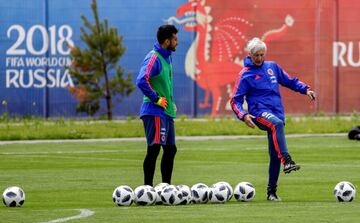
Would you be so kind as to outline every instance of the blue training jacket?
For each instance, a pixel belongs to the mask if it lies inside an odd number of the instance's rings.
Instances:
[[[285,118],[281,95],[280,96],[279,84],[302,94],[306,94],[307,90],[309,86],[303,83],[297,78],[292,78],[279,66],[274,62],[270,61],[266,61],[260,66],[255,65],[248,55],[244,60],[244,67],[240,73],[235,84],[235,88],[230,102],[232,108],[238,119],[243,120],[244,114],[249,114],[258,117],[264,112],[268,112],[273,114],[283,121]],[[245,95],[248,106],[248,113],[243,108],[244,97]]]
[[[164,109],[154,103],[158,100],[158,95],[152,88],[149,81],[149,78],[160,74],[162,67],[161,62],[157,55],[154,51],[157,51],[166,61],[169,65],[172,61],[171,55],[172,51],[168,50],[162,48],[159,43],[155,43],[152,51],[147,54],[143,62],[136,80],[137,87],[141,90],[143,94],[149,98],[153,102],[144,102],[140,109],[140,117],[145,115],[149,115],[158,116],[166,118],[172,118],[164,112]]]

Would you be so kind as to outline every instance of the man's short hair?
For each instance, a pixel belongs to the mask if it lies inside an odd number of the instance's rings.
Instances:
[[[248,42],[246,49],[250,54],[254,54],[261,50],[265,50],[266,51],[267,49],[266,44],[260,39],[256,37],[252,39]]]
[[[157,33],[157,39],[160,44],[165,43],[163,42],[167,39],[171,39],[173,36],[173,34],[177,34],[178,30],[174,25],[163,25],[159,27]]]

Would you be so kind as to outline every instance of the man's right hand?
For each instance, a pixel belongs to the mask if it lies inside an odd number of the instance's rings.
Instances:
[[[159,97],[158,101],[155,103],[157,105],[165,109],[166,109],[166,108],[168,104],[167,99],[164,97]]]
[[[253,128],[255,128],[256,125],[255,124],[252,120],[254,118],[256,118],[254,116],[250,114],[246,114],[245,116],[244,114],[244,121],[247,126]]]

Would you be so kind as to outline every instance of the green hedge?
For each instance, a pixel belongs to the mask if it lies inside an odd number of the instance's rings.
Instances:
[[[105,121],[101,120],[82,120],[60,119],[46,120],[29,118],[27,119],[18,119],[14,120],[4,119],[0,120],[0,140],[23,140],[46,139],[76,139],[101,138],[144,137],[144,132],[142,122],[138,119],[130,118],[126,120]],[[255,135],[264,134],[262,130],[248,128],[244,123],[232,118],[213,119],[209,118],[199,119],[188,119],[185,117],[181,117],[175,120],[176,136],[198,136],[221,135]],[[355,126],[360,124],[360,120],[359,116],[355,114],[348,116],[336,116],[328,117],[324,116],[306,117],[287,117],[285,130],[286,134],[299,133],[346,133]]]

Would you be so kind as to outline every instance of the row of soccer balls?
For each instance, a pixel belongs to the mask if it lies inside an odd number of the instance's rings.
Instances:
[[[158,204],[175,205],[182,204],[184,205],[192,203],[205,203],[209,202],[214,203],[224,203],[230,200],[234,196],[236,200],[245,202],[253,200],[255,196],[255,188],[250,182],[241,182],[235,186],[234,191],[228,182],[219,182],[209,187],[202,183],[195,184],[190,188],[185,185],[180,185],[176,186],[165,183],[161,183],[154,187],[146,185],[139,186],[133,191],[130,187],[125,185],[117,187],[114,191],[112,196],[115,204],[119,206],[129,206],[134,202],[139,205],[147,205]],[[342,202],[350,202],[355,198],[356,190],[353,184],[346,181],[341,181],[335,187],[333,192],[337,201]]]
[[[251,201],[255,196],[255,188],[250,182],[240,182],[233,190],[229,183],[225,182],[219,182],[209,187],[202,183],[195,184],[190,188],[185,185],[179,185],[177,186],[161,183],[154,188],[150,186],[144,185],[137,187],[134,192],[128,185],[120,186],[115,189],[112,196],[114,203],[120,206],[129,206],[134,202],[140,205],[165,204],[171,205],[195,203],[207,203],[208,201],[214,203],[224,203],[230,200],[233,196],[239,201]],[[3,193],[3,203],[9,207],[19,207],[23,205],[25,201],[25,192],[19,187],[13,186],[5,189]],[[355,186],[351,183],[343,180],[336,185],[333,192],[336,199],[340,202],[351,202],[355,197],[356,191]]]
[[[255,196],[255,188],[250,182],[242,182],[236,185],[234,190],[228,182],[218,182],[209,187],[206,184],[200,183],[194,185],[190,188],[186,185],[170,185],[166,183],[161,183],[154,187],[147,185],[143,185],[139,186],[133,191],[129,186],[125,185],[120,186],[115,189],[112,196],[114,203],[119,206],[129,206],[134,202],[139,205],[151,205],[156,204],[177,205],[182,204],[184,205],[192,203],[205,203],[209,202],[214,203],[224,203],[230,200],[234,194],[234,197],[239,201],[251,201]]]

